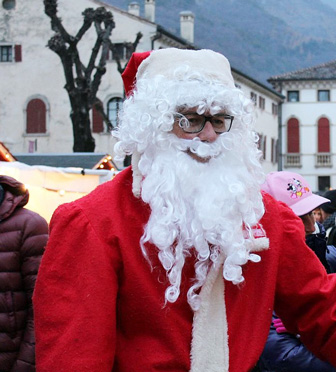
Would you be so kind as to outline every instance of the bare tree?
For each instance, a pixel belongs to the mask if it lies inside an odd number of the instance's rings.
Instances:
[[[119,72],[122,73],[125,67],[122,68],[119,56],[114,45],[110,39],[112,31],[115,26],[112,13],[108,11],[102,6],[96,9],[88,8],[83,11],[83,23],[75,36],[69,34],[64,27],[61,20],[57,14],[57,0],[44,0],[45,13],[51,18],[51,27],[55,34],[48,42],[48,47],[60,57],[63,67],[66,81],[65,88],[68,93],[71,107],[70,117],[72,122],[74,139],[73,152],[93,152],[95,147],[95,142],[91,132],[90,119],[90,111],[93,106],[101,113],[110,130],[112,126],[104,111],[101,102],[97,97],[97,93],[103,76],[106,71],[106,60],[108,55],[108,51],[111,50],[117,63]],[[78,49],[78,45],[87,31],[92,27],[90,26],[94,26],[97,36],[87,65],[84,65],[80,58]],[[142,35],[138,32],[135,42],[130,46],[134,52]]]
[[[122,67],[121,60],[122,60],[122,56],[120,56],[118,51],[114,43],[109,39],[108,41],[109,47],[112,53],[113,57],[117,64],[117,68],[119,73],[122,74],[124,71],[128,63],[128,60]],[[105,112],[101,101],[97,98],[93,104],[96,110],[100,113],[103,118],[103,119],[107,126],[107,130],[110,131],[112,130],[113,126]],[[124,42],[123,45],[127,50],[129,55],[131,56],[133,52],[135,52],[138,44],[143,35],[140,31],[136,35],[136,40],[132,43],[128,42]]]

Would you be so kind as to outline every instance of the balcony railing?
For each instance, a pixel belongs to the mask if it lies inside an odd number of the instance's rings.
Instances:
[[[289,154],[284,154],[285,162],[284,166],[289,168],[292,167],[298,167],[298,168],[302,166],[301,163],[301,155],[298,153],[293,153]]]
[[[331,154],[329,153],[317,153],[315,156],[315,166],[318,167],[332,167],[332,163]]]

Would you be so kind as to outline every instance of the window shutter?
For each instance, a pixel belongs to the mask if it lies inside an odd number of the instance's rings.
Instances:
[[[97,110],[93,104],[92,111],[92,129],[93,133],[102,133],[104,130],[104,125],[102,116]]]
[[[266,134],[263,138],[263,146],[262,150],[263,154],[263,159],[266,160],[266,156],[267,144],[267,138]]]
[[[330,151],[330,129],[329,120],[326,118],[320,118],[318,122],[318,152],[321,153],[329,153]]]
[[[33,99],[28,103],[27,108],[27,125],[26,132],[31,134],[36,133],[46,133],[46,107],[44,102],[40,99]]]
[[[22,46],[20,45],[15,45],[15,62],[21,62],[22,60]]]
[[[287,125],[287,152],[290,153],[299,153],[300,151],[300,145],[299,126],[299,122],[296,118],[292,118],[288,120]]]
[[[271,162],[274,163],[275,161],[275,140],[273,137],[271,140]]]
[[[112,60],[112,53],[110,49],[108,49],[106,55],[106,59],[107,61]]]

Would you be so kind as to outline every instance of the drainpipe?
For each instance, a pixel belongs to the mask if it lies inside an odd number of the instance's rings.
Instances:
[[[282,101],[280,101],[278,105],[278,142],[279,146],[278,147],[279,151],[278,158],[278,171],[282,171],[283,169],[283,153],[282,148],[283,144],[282,129]],[[282,95],[282,82],[280,82],[280,92]]]
[[[151,50],[154,50],[154,45],[155,41],[161,38],[162,36],[163,35],[159,32],[158,31],[152,39],[151,42]]]

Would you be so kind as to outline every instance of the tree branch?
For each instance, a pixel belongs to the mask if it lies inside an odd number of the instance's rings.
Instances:
[[[119,54],[114,44],[109,40],[109,49],[111,50],[115,60],[117,64],[117,68],[120,74],[122,74],[126,68],[128,63],[128,61],[127,61],[123,68],[121,64],[121,59]],[[129,48],[130,54],[134,53],[143,35],[141,32],[138,32],[135,41],[132,43],[123,43],[124,46]]]
[[[74,38],[70,36],[64,28],[62,24],[61,19],[57,17],[57,0],[44,0],[45,10],[45,14],[48,15],[51,20],[51,27],[53,31],[60,34],[67,43],[72,44],[70,43],[74,41]]]
[[[92,102],[97,93],[102,77],[106,71],[106,62],[108,51],[108,43],[110,39],[110,36],[115,25],[112,14],[111,12],[107,12],[104,8],[98,8],[96,13],[95,24],[98,37],[96,41],[100,40],[99,48],[96,52],[96,54],[94,50],[92,53],[90,63],[87,72],[87,76],[90,74],[91,75],[94,63],[98,55],[99,49],[101,49],[101,52],[99,64],[96,68],[96,72],[92,81],[91,86],[91,94],[90,101]],[[104,25],[104,30],[101,26],[102,22]],[[97,45],[96,43],[95,49]]]
[[[76,35],[76,42],[78,43],[86,32],[91,26],[93,22],[94,18],[94,9],[90,8],[86,8],[82,14],[84,17],[83,24],[80,29]]]

